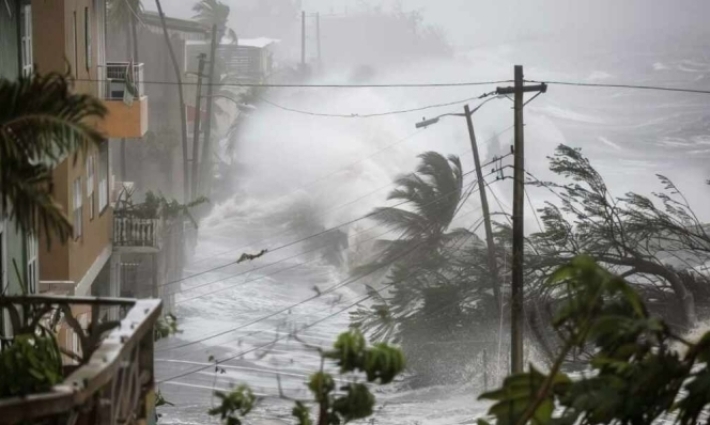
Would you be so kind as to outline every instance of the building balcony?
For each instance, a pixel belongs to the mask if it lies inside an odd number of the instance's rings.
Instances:
[[[123,215],[119,213],[114,216],[113,235],[113,242],[114,250],[129,253],[156,253],[160,251],[162,247],[161,239],[163,226],[163,220],[156,218],[142,218],[138,216],[128,215]]]
[[[140,300],[109,298],[45,296],[21,296],[17,297],[0,297],[0,312],[9,319],[12,338],[0,338],[1,354],[13,355],[12,351],[26,349],[22,344],[32,344],[37,354],[31,370],[14,369],[1,379],[23,378],[15,382],[25,387],[0,396],[0,424],[92,423],[154,423],[156,398],[154,375],[154,330],[161,313],[161,300]],[[31,384],[28,376],[35,376]]]
[[[99,130],[103,132],[107,138],[142,138],[148,130],[148,99],[145,94],[143,74],[144,63],[133,64],[126,62],[108,62],[105,66],[104,104],[108,111],[106,117],[99,123]]]

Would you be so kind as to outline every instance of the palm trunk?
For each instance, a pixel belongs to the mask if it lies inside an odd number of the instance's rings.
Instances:
[[[178,84],[177,86],[179,97],[181,120],[182,149],[183,157],[183,190],[184,196],[183,201],[187,202],[189,197],[188,190],[188,152],[187,129],[187,125],[186,108],[184,100],[180,67],[171,44],[169,35],[165,21],[165,17],[161,5],[160,0],[155,0],[160,17],[166,43],[168,48]]]

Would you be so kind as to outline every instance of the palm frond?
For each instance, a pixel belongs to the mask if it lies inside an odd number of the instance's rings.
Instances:
[[[92,143],[99,143],[104,137],[89,123],[105,115],[106,109],[99,100],[87,95],[73,94],[65,77],[59,74],[37,75],[30,77],[22,77],[15,81],[0,79],[0,135],[0,215],[15,220],[19,229],[25,232],[34,232],[37,225],[42,226],[49,240],[54,233],[63,241],[70,235],[71,227],[61,207],[52,198],[52,168],[70,155],[83,151]]]
[[[227,22],[230,10],[230,7],[218,0],[201,0],[193,6],[192,10],[195,14],[192,19],[195,19],[207,28],[211,28],[213,25],[217,25],[221,34],[223,32]]]

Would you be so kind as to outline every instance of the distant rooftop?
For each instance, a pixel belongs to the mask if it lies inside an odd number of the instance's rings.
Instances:
[[[248,47],[263,48],[281,41],[277,39],[273,39],[265,37],[260,37],[258,38],[238,38],[238,47]],[[185,43],[188,45],[209,45],[211,41],[207,40],[189,40]],[[220,44],[221,45],[232,45],[231,40],[224,38]]]
[[[172,30],[184,32],[205,34],[207,32],[199,23],[195,21],[176,18],[165,16],[166,26]],[[162,25],[160,15],[156,12],[144,10],[141,15],[141,20],[147,25],[162,28]]]

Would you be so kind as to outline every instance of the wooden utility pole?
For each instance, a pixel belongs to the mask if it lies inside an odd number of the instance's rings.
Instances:
[[[193,134],[192,159],[191,199],[194,200],[199,197],[198,191],[199,185],[199,143],[201,115],[202,82],[206,55],[201,52],[198,56],[199,63],[198,66],[195,107],[195,112]]]
[[[492,280],[495,299],[500,313],[502,307],[502,299],[500,291],[500,283],[494,243],[485,183],[481,166],[478,148],[471,116],[472,114],[468,105],[464,105],[464,110],[473,153],[474,165],[476,171],[480,196],[485,229],[488,254],[488,262]]]
[[[524,149],[523,94],[523,66],[516,65],[514,69],[514,174],[513,207],[512,275],[511,296],[511,369],[513,374],[523,372],[523,290],[524,230]]]
[[[302,23],[301,34],[301,65],[303,70],[305,70],[306,58],[306,15],[305,11],[302,11],[301,19]]]
[[[523,372],[523,319],[523,315],[524,253],[524,174],[525,169],[524,158],[524,145],[523,96],[525,92],[546,92],[546,83],[532,86],[524,86],[522,65],[516,65],[514,69],[514,87],[497,88],[496,94],[501,95],[514,94],[514,181],[513,204],[513,230],[512,263],[511,272],[512,276],[511,289],[511,370],[513,374]]]
[[[215,84],[215,72],[217,41],[217,24],[212,26],[210,57],[208,79],[206,116],[207,122],[204,133],[203,148],[201,158],[201,184],[199,188],[201,195],[209,197],[211,176],[211,153],[210,149],[211,139],[212,117],[212,112],[214,101],[213,92]]]
[[[321,64],[321,58],[322,60],[321,51],[321,43],[320,22],[320,15],[318,11],[316,14],[316,27],[317,49],[317,55],[318,65],[320,68]]]

